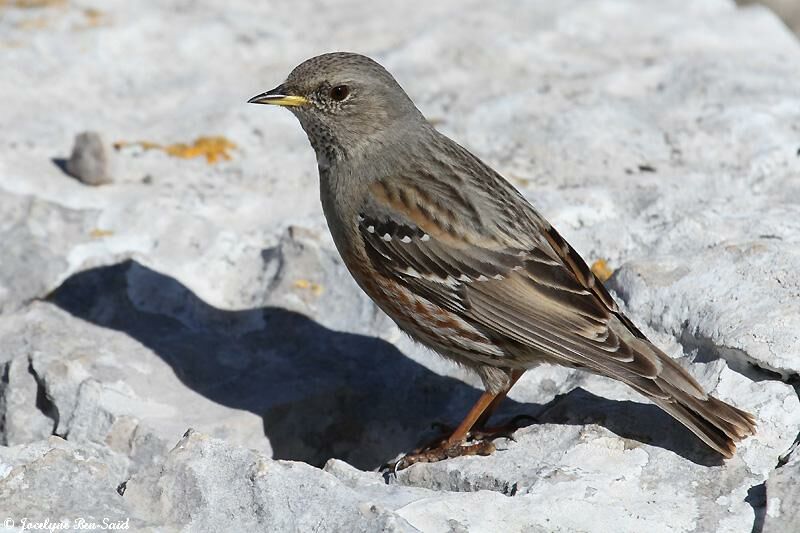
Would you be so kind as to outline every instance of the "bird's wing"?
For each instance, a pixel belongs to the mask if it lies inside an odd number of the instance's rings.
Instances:
[[[437,182],[432,183],[394,177],[373,182],[372,193],[359,215],[359,230],[373,267],[401,283],[414,293],[467,321],[510,347],[509,356],[524,358],[526,353],[547,355],[552,362],[584,368],[619,379],[656,398],[669,398],[669,393],[659,388],[654,379],[662,372],[664,363],[632,323],[620,313],[615,302],[574,249],[506,182],[493,186],[493,201],[511,213],[493,212],[492,202],[483,202],[481,209],[471,204],[465,191]],[[486,231],[487,221],[502,218],[514,221],[504,232]],[[696,383],[685,384],[692,394],[706,396]]]

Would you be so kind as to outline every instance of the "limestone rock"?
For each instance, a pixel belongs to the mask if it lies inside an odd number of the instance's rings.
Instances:
[[[36,10],[5,2],[0,21],[0,419],[0,510],[41,514],[50,498],[57,514],[129,515],[138,529],[320,529],[588,531],[778,531],[792,521],[794,462],[775,468],[800,431],[798,400],[793,384],[798,372],[799,205],[800,45],[767,9],[738,10],[730,0],[486,2],[449,0],[412,6],[384,1],[276,4],[206,1],[199,10],[177,1],[103,4],[98,11],[72,2],[47,2]],[[455,424],[481,392],[476,378],[411,342],[353,284],[332,245],[319,207],[316,164],[303,131],[285,110],[247,106],[246,98],[276,85],[300,61],[335,44],[373,56],[389,69],[435,125],[509,178],[590,263],[601,258],[616,272],[609,283],[634,322],[718,396],[756,414],[760,432],[723,465],[682,427],[623,385],[578,371],[543,366],[526,374],[498,413],[498,421],[520,413],[536,417],[494,456],[414,466],[395,477],[372,470],[434,435],[431,422]],[[65,177],[54,159],[69,152],[77,124],[113,142],[169,146],[208,136],[229,139],[229,160],[181,159],[162,150],[128,149],[119,152],[113,183],[94,188]]]
[[[51,437],[47,440],[8,448],[0,446],[0,507],[7,530],[32,529],[49,529],[47,525],[31,527],[35,524],[52,524],[61,525],[60,529],[89,529],[91,524],[96,524],[93,529],[99,529],[104,525],[114,524],[123,529],[143,530],[149,525],[130,510],[117,491],[121,473],[112,453],[100,447],[80,447],[56,437]]]
[[[774,372],[786,380],[800,374],[800,300],[796,296],[800,287],[800,241],[796,236],[788,239],[742,241],[723,244],[695,253],[645,259],[626,263],[609,283],[627,303],[628,309],[651,325],[674,335],[688,349],[700,350],[699,356],[705,360],[722,357],[744,372],[754,367]],[[714,282],[725,278],[725,285]]]
[[[795,451],[786,463],[773,471],[766,483],[766,512],[764,518],[764,533],[781,533],[796,530],[800,524],[800,493],[797,489],[796,483],[800,472],[800,457]]]
[[[0,323],[0,343],[5,348],[0,355],[0,367],[5,377],[0,393],[5,405],[0,432],[7,444],[19,444],[36,440],[52,433],[66,438],[71,442],[104,446],[128,458],[123,476],[160,460],[178,436],[190,425],[269,452],[269,444],[263,433],[261,418],[251,413],[220,405],[184,386],[169,365],[145,346],[122,334],[85,323],[50,304],[36,303],[24,311],[6,316]]]
[[[197,531],[218,531],[234,529],[272,531],[414,531],[404,520],[379,504],[373,504],[339,482],[334,476],[303,463],[271,460],[250,450],[232,447],[226,443],[195,432],[188,432],[170,453],[163,464],[139,475],[127,483],[124,500],[135,508],[149,511],[152,520]]]

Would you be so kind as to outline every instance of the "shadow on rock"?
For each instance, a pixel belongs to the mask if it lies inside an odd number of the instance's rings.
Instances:
[[[185,385],[219,404],[261,415],[275,458],[297,460],[319,466],[334,456],[362,469],[373,469],[431,436],[431,422],[457,423],[481,392],[453,378],[441,376],[414,362],[388,342],[372,337],[330,330],[304,315],[274,306],[231,312],[208,305],[176,280],[131,261],[74,274],[47,299],[78,318],[129,334],[166,361]],[[537,416],[540,422],[576,424],[599,423],[621,436],[669,449],[700,464],[715,464],[696,439],[656,406],[606,400],[578,388],[545,405],[523,404],[506,399],[500,416],[521,413]]]
[[[263,418],[265,433],[270,440],[275,458],[304,461],[319,466],[334,456],[363,469],[374,468],[400,453],[413,448],[435,419],[456,422],[481,392],[453,378],[438,375],[410,359],[392,345],[382,339],[330,330],[304,315],[274,306],[231,312],[209,306],[178,281],[131,261],[112,266],[98,268],[73,275],[47,299],[75,316],[104,327],[124,332],[142,343],[167,362],[184,384],[217,403],[253,412]]]
[[[576,388],[566,394],[559,396],[543,407],[537,418],[538,423],[570,424],[575,425],[596,424],[604,427],[619,436],[629,441],[625,444],[632,448],[644,443],[672,451],[693,462],[705,466],[716,466],[724,463],[720,455],[706,446],[689,430],[655,405],[627,401],[611,400],[591,393],[581,388]]]

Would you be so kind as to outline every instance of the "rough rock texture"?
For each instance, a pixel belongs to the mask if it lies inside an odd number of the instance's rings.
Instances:
[[[766,499],[767,507],[764,528],[764,533],[781,533],[795,530],[800,522],[800,493],[797,489],[797,480],[800,475],[800,455],[794,453],[789,461],[772,472],[766,483]]]
[[[302,531],[414,531],[407,522],[379,504],[371,501],[371,495],[361,494],[345,486],[332,475],[301,462],[275,461],[250,450],[230,447],[226,442],[209,438],[190,431],[172,451],[163,464],[131,479],[126,486],[125,501],[135,509],[148,509],[152,520],[196,530],[224,531],[233,527],[243,530]]]
[[[496,531],[791,531],[800,528],[796,511],[797,452],[786,455],[800,434],[800,403],[794,386],[800,372],[800,156],[800,48],[794,36],[764,8],[737,9],[728,0],[479,2],[268,4],[254,2],[0,2],[0,335],[0,520],[119,520],[139,530]],[[545,366],[528,373],[512,391],[500,414],[536,417],[493,455],[416,465],[396,475],[372,471],[433,435],[432,421],[454,424],[480,393],[477,379],[412,343],[356,289],[332,247],[319,207],[314,156],[300,128],[288,112],[243,104],[247,98],[278,83],[303,58],[334,48],[373,55],[390,69],[431,120],[511,179],[590,262],[602,258],[616,271],[608,284],[640,327],[718,396],[756,414],[760,432],[724,464],[677,423],[619,383],[573,371]],[[61,171],[75,135],[88,129],[119,145],[113,185],[88,188]]]
[[[58,437],[52,437],[29,444],[12,447],[0,447],[0,510],[3,514],[4,524],[9,531],[14,528],[6,519],[10,517],[20,527],[24,517],[32,524],[41,524],[48,520],[52,523],[65,523],[67,528],[74,529],[81,518],[90,523],[126,523],[135,530],[145,526],[145,522],[132,513],[118,492],[119,478],[123,475],[120,463],[115,454],[101,447],[79,447]],[[48,527],[28,528],[42,530]]]
[[[786,25],[796,33],[800,33],[800,4],[794,0],[736,0],[738,5],[746,6],[755,3],[762,4],[775,12],[784,21]]]
[[[800,374],[800,282],[794,273],[800,271],[800,246],[797,240],[789,237],[788,242],[776,239],[724,243],[691,253],[634,260],[621,267],[609,284],[627,302],[629,310],[652,326],[670,332],[687,348],[701,348],[706,357],[724,357],[729,364],[747,374],[747,364],[774,372],[787,379]],[[722,288],[715,282],[721,278],[728,281]]]

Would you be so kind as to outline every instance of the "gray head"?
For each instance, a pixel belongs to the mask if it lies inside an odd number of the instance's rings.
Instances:
[[[372,144],[383,145],[389,136],[401,134],[409,128],[421,124],[427,127],[427,122],[394,78],[380,64],[365,56],[352,53],[335,52],[314,57],[303,62],[292,71],[284,83],[271,90],[253,97],[249,102],[285,106],[296,115],[318,155],[324,152],[327,157],[348,156],[354,150],[362,150]]]

